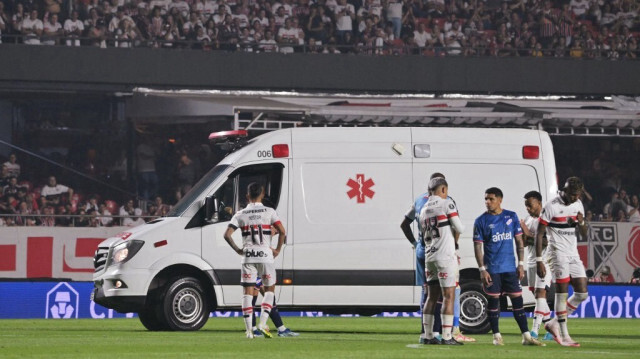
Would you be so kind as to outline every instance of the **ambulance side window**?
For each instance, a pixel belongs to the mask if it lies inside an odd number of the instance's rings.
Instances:
[[[235,212],[233,208],[235,200],[235,182],[236,176],[230,176],[227,180],[215,193],[215,197],[218,199],[220,208],[218,208],[219,216],[219,220],[223,222],[225,221],[229,221]]]
[[[265,197],[263,200],[263,204],[268,207],[277,208],[281,192],[283,165],[279,164],[262,164],[242,167],[232,173],[227,180],[214,194],[220,203],[219,213],[220,221],[226,221],[230,220],[233,214],[246,207],[248,201],[246,197],[247,187],[250,183],[255,182],[262,184],[265,188]]]

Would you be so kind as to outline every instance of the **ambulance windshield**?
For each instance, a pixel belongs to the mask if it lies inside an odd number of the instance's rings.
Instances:
[[[177,217],[181,215],[201,194],[212,183],[230,166],[228,165],[217,165],[201,178],[183,198],[167,213],[166,217]]]

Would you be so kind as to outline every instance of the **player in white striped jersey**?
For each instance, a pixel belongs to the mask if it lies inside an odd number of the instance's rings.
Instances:
[[[427,344],[440,344],[438,340],[434,338],[432,328],[436,303],[442,293],[444,299],[442,314],[442,344],[455,345],[463,345],[452,337],[454,310],[455,291],[458,274],[458,260],[455,250],[456,242],[453,230],[459,233],[464,232],[464,227],[458,216],[458,212],[455,202],[448,197],[448,185],[445,179],[441,177],[435,177],[429,183],[430,198],[420,212],[420,223],[425,242],[426,264],[428,291],[428,297],[423,309],[423,322]]]
[[[550,332],[558,343],[564,346],[579,347],[579,343],[572,340],[567,329],[567,318],[582,302],[588,298],[586,273],[577,249],[576,229],[582,236],[586,236],[588,228],[584,218],[585,211],[580,198],[584,188],[582,181],[576,177],[569,177],[557,197],[546,204],[540,217],[538,231],[536,235],[536,258],[538,275],[543,278],[546,274],[546,270],[543,260],[543,248],[544,234],[546,233],[549,245],[548,252],[550,268],[552,277],[556,284],[555,305],[556,318],[545,325],[545,329]],[[567,300],[569,282],[574,290],[574,294]]]
[[[541,324],[550,321],[550,309],[547,302],[546,295],[547,287],[551,286],[551,272],[547,271],[546,277],[542,278],[537,275],[537,270],[535,244],[535,239],[539,223],[539,219],[542,208],[542,195],[537,191],[530,191],[524,195],[526,209],[529,215],[521,222],[528,261],[527,275],[529,288],[535,295],[536,301],[536,306],[534,310],[534,319],[531,334],[533,338],[538,338],[538,334]],[[547,244],[544,242],[542,255],[544,267],[548,268],[547,259]]]
[[[261,202],[264,196],[264,186],[254,182],[247,186],[248,205],[233,216],[224,235],[225,239],[235,252],[242,256],[241,284],[244,288],[242,300],[242,306],[247,338],[253,338],[252,325],[253,307],[252,303],[253,293],[258,277],[262,279],[265,291],[261,307],[260,323],[257,328],[267,339],[272,337],[266,324],[275,297],[274,293],[276,281],[276,275],[274,259],[279,253],[284,243],[285,237],[285,230],[274,209],[264,206]],[[242,232],[243,244],[242,249],[238,248],[231,236],[238,227]],[[271,225],[278,229],[278,243],[275,249],[271,248]]]

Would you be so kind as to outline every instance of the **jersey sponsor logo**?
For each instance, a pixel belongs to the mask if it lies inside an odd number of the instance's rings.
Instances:
[[[558,230],[557,233],[564,236],[570,236],[575,235],[575,230]]]
[[[375,193],[371,188],[375,185],[374,181],[370,178],[365,180],[365,174],[356,174],[356,179],[349,178],[347,185],[351,188],[347,193],[349,199],[356,197],[357,203],[365,203],[365,197],[372,199]]]
[[[244,214],[262,213],[267,211],[268,209],[266,208],[262,208],[264,209],[245,209],[241,212]]]
[[[245,253],[245,257],[250,258],[264,258],[268,257],[268,254],[261,250],[256,250],[252,249],[246,252]]]
[[[493,242],[497,242],[507,240],[511,240],[513,239],[512,234],[511,232],[505,232],[503,233],[497,233],[492,236],[492,240]]]

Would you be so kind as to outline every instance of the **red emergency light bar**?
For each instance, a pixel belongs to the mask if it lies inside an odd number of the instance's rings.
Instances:
[[[215,142],[224,141],[231,139],[243,138],[248,136],[248,132],[245,130],[234,130],[230,131],[226,131],[214,132],[209,135],[208,139]]]

